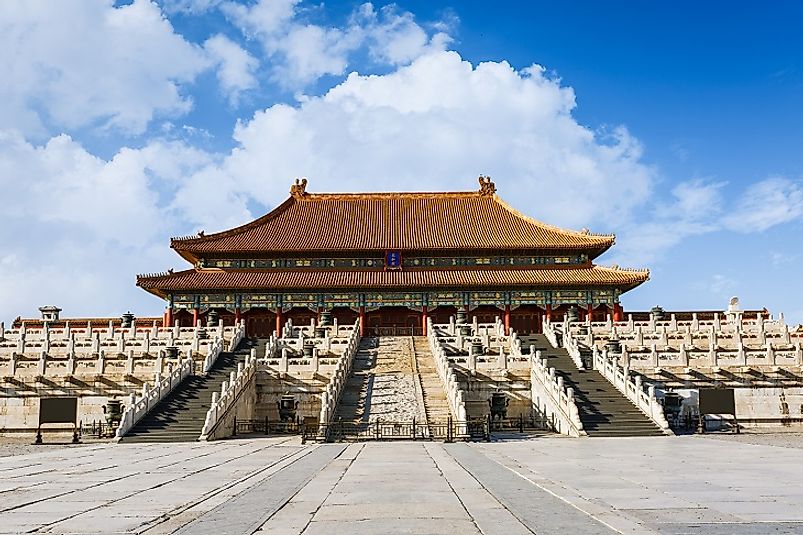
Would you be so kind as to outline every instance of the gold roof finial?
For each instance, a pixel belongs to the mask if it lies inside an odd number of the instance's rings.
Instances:
[[[307,178],[296,178],[295,183],[291,185],[290,194],[297,199],[306,195]]]
[[[480,188],[479,192],[481,196],[491,196],[495,194],[496,190],[495,185],[489,176],[480,175],[478,179],[479,180]]]

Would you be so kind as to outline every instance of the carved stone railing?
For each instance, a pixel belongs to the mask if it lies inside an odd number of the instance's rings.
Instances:
[[[595,346],[593,354],[594,369],[598,371],[612,384],[667,434],[671,434],[668,422],[665,417],[663,407],[658,401],[655,395],[655,389],[654,385],[648,385],[646,392],[643,387],[641,376],[631,377],[628,370],[619,366],[614,358],[609,358],[607,350],[599,351]]]
[[[586,435],[579,415],[579,411],[575,402],[573,388],[565,386],[563,376],[557,375],[554,367],[549,367],[547,359],[541,357],[540,351],[534,351],[531,375],[532,403],[537,412],[549,422],[555,431],[567,435],[577,437]]]
[[[560,331],[556,328],[556,324],[552,323],[548,317],[544,317],[542,324],[542,332],[549,342],[554,348],[558,348],[559,344],[558,335]],[[557,324],[558,326],[563,325],[561,324]]]
[[[322,426],[327,425],[332,421],[345,384],[352,370],[354,357],[358,349],[360,340],[360,321],[358,318],[349,336],[345,350],[339,357],[337,363],[330,379],[325,389],[321,394],[321,408],[319,418],[319,422]]]
[[[554,348],[563,347],[571,358],[578,370],[585,370],[585,365],[582,359],[581,348],[575,333],[572,332],[571,327],[573,324],[565,322],[561,323],[555,323],[551,322],[546,318],[543,323],[543,333]]]
[[[187,356],[196,361],[196,370],[201,371],[206,369],[227,345],[236,346],[244,333],[243,325],[231,327],[184,327],[158,328],[154,326],[146,328],[123,328],[114,325],[104,328],[73,329],[68,324],[65,328],[53,329],[46,327],[36,330],[24,328],[16,329],[14,335],[7,335],[0,344],[0,376],[33,380],[44,377],[57,377],[91,375],[128,376],[143,379],[149,378],[156,372],[165,373],[167,364],[171,361],[177,366],[181,357]]]
[[[462,335],[452,316],[448,324],[432,324],[428,329],[428,336],[434,336],[451,363],[458,365],[472,373],[478,370],[487,371],[529,370],[530,366],[529,357],[521,354],[521,340],[515,332],[505,335],[504,326],[499,318],[493,323],[478,323],[475,317],[473,322],[465,324],[470,327],[470,334]]]
[[[601,351],[609,339],[615,339],[619,345],[632,354],[639,354],[634,365],[651,364],[650,359],[645,359],[644,353],[659,354],[657,359],[670,361],[655,367],[684,365],[687,353],[692,361],[702,352],[714,352],[707,365],[711,367],[721,366],[713,360],[731,361],[723,365],[739,365],[738,361],[755,357],[755,365],[765,365],[782,367],[799,365],[792,355],[803,343],[801,334],[790,329],[782,315],[777,319],[758,318],[746,320],[739,314],[727,314],[723,317],[716,313],[711,320],[699,320],[694,313],[691,320],[678,321],[673,313],[668,320],[634,321],[631,314],[625,322],[614,322],[609,315],[607,322],[563,323],[553,324],[553,330],[561,332],[571,332],[573,337],[582,344],[589,347],[596,345]],[[777,351],[783,353],[784,357],[777,361],[772,358]],[[584,328],[587,332],[579,333],[580,328]]]
[[[563,345],[569,355],[577,368],[580,370],[584,370],[585,368],[582,360],[581,349],[577,339],[568,332],[562,337]]]
[[[204,360],[203,369],[204,374],[208,373],[211,369],[218,357],[224,350],[225,341],[222,337],[216,336],[211,346],[207,355]],[[242,319],[239,324],[236,325],[228,344],[227,351],[233,352],[245,336],[245,327],[244,322]]]
[[[152,388],[147,383],[143,384],[141,396],[137,398],[136,394],[130,394],[129,403],[122,415],[116,434],[117,441],[133,428],[136,423],[172,391],[177,385],[194,372],[194,361],[188,357],[181,361],[179,366],[175,368],[169,363],[167,377],[163,377],[157,372]]]
[[[465,422],[467,418],[464,396],[462,391],[454,369],[454,364],[449,360],[433,326],[431,319],[427,318],[427,337],[434,359],[439,376],[451,410],[453,415],[458,422]]]

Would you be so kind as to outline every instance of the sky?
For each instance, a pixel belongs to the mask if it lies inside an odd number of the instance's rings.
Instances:
[[[650,281],[621,297],[626,310],[645,310],[657,304],[668,310],[723,309],[731,296],[740,296],[742,308],[783,312],[792,324],[803,322],[803,237],[803,5],[796,2],[440,2],[308,2],[297,0],[59,0],[5,0],[0,3],[0,303],[0,320],[38,316],[38,306],[56,304],[69,316],[115,316],[130,310],[141,316],[161,314],[165,303],[135,286],[135,274],[189,267],[169,246],[170,237],[223,230],[259,217],[285,199],[295,177],[308,177],[310,191],[475,190],[479,174],[492,176],[500,196],[522,212],[551,224],[617,235],[616,244],[597,263],[651,269]]]

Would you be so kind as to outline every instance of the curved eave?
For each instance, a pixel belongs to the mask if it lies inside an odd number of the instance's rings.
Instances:
[[[168,294],[180,292],[262,290],[273,292],[330,289],[401,290],[413,288],[430,289],[461,289],[555,287],[575,288],[598,287],[608,287],[628,291],[649,279],[649,272],[592,266],[588,268],[572,269],[443,269],[437,270],[423,269],[388,272],[379,270],[243,270],[193,269],[172,273],[138,277],[137,285],[159,297],[166,298]]]

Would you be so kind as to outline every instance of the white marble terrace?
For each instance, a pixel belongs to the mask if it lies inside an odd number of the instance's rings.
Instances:
[[[527,347],[522,353],[522,341],[516,333],[512,331],[507,336],[501,321],[498,317],[495,323],[479,324],[475,316],[472,322],[458,325],[453,316],[448,324],[431,324],[431,333],[451,363],[469,372],[520,370],[529,372],[531,365],[531,356]]]
[[[112,325],[90,325],[85,328],[71,328],[68,321],[64,328],[50,328],[46,322],[43,328],[31,329],[24,326],[17,329],[7,329],[0,323],[0,377],[30,382],[42,378],[63,378],[72,376],[105,377],[119,379],[130,377],[150,381],[157,373],[166,374],[170,363],[177,368],[184,359],[189,357],[197,363],[196,369],[204,370],[206,361],[211,360],[228,346],[242,326],[226,327],[160,327],[156,325],[125,328]],[[177,348],[177,354],[171,357],[168,348]]]
[[[544,322],[544,332],[551,336],[558,334],[564,336],[563,345],[578,358],[580,347],[594,348],[602,352],[611,339],[617,340],[622,349],[620,365],[633,370],[650,370],[668,368],[699,369],[704,370],[734,368],[753,368],[769,371],[787,370],[794,372],[803,371],[803,332],[790,330],[782,315],[776,319],[761,318],[745,320],[739,310],[732,310],[707,321],[698,320],[696,314],[689,321],[678,321],[673,314],[659,321],[654,316],[648,321],[634,321],[631,315],[624,322],[613,322],[609,315],[607,322]]]

